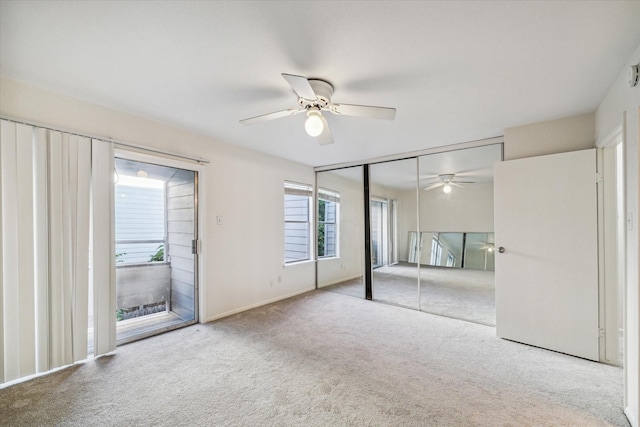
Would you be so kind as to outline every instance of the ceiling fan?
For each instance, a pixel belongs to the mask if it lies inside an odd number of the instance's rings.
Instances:
[[[478,249],[482,251],[486,251],[490,253],[494,252],[495,250],[495,245],[492,243],[485,243],[477,245],[480,247]]]
[[[287,81],[298,98],[299,107],[287,109],[241,120],[239,122],[247,125],[294,115],[306,112],[305,130],[309,135],[318,139],[320,145],[333,144],[333,138],[326,119],[321,111],[328,111],[336,115],[341,115],[391,120],[395,118],[395,108],[332,103],[333,86],[327,81],[319,79],[311,79],[301,76],[282,73],[283,78]]]
[[[472,181],[464,181],[454,180],[456,174],[441,174],[436,177],[440,180],[440,182],[434,183],[424,188],[424,190],[431,190],[440,187],[442,187],[444,193],[450,193],[453,186],[462,187],[461,183],[462,184],[468,184],[475,183]]]

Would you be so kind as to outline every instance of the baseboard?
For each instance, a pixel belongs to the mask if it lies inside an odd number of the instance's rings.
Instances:
[[[337,284],[343,282],[355,279],[360,278],[362,277],[361,273],[360,275],[358,275],[346,278],[342,278],[328,283],[321,285],[323,286],[318,286],[319,289]]]
[[[624,413],[627,418],[629,422],[632,427],[639,427],[638,425],[638,421],[632,413],[629,407],[628,406],[624,408]]]
[[[315,287],[311,287],[300,290],[287,294],[267,300],[245,306],[222,313],[211,316],[202,321],[202,323],[206,323],[229,316],[235,314],[245,311],[249,310],[269,304],[296,296],[307,292],[315,290]]]

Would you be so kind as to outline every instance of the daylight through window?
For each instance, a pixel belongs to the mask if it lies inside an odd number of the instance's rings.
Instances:
[[[338,257],[338,229],[339,207],[340,195],[336,192],[324,189],[318,189],[318,241],[317,253],[319,258],[324,257]]]

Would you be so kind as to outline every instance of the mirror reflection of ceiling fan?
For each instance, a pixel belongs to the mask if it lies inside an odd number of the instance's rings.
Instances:
[[[243,124],[248,125],[264,121],[276,119],[306,112],[305,130],[309,135],[318,139],[320,146],[333,143],[333,138],[326,119],[321,111],[327,111],[335,115],[341,115],[390,120],[395,119],[395,108],[332,103],[333,86],[327,81],[319,79],[310,79],[300,76],[282,73],[283,78],[287,81],[298,98],[299,107],[287,109],[250,118],[239,120]]]
[[[431,184],[423,189],[427,191],[441,187],[444,193],[450,193],[453,186],[458,187],[463,187],[462,183],[463,184],[469,184],[476,183],[473,181],[465,181],[455,180],[455,174],[441,174],[436,177],[441,181],[436,183]]]
[[[478,242],[478,243],[471,244],[474,246],[477,246],[477,249],[482,251],[486,251],[490,253],[494,251],[496,249],[495,248],[494,244],[489,242],[485,243]]]

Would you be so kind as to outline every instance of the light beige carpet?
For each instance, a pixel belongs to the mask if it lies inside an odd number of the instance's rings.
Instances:
[[[622,373],[620,369],[495,338],[493,328],[319,290],[204,325],[197,325],[120,347],[116,354],[0,390],[0,424],[11,426],[111,426],[120,425],[209,426],[551,426],[627,425],[622,412]]]
[[[491,271],[472,270],[466,269],[422,266],[420,270],[420,310],[430,313],[492,326],[496,325],[495,302],[495,273]],[[381,267],[373,270],[372,290],[374,300],[406,307],[418,310],[418,270],[416,265],[401,263],[395,265]],[[325,289],[348,295],[364,298],[364,285],[361,279],[355,279],[326,287]]]

